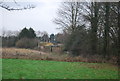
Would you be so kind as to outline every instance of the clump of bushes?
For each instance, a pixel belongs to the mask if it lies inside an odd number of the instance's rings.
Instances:
[[[36,47],[37,47],[38,43],[38,40],[37,42],[35,31],[31,28],[27,29],[26,27],[24,28],[23,28],[19,34],[18,38],[20,39],[16,42],[16,47],[23,48],[32,48],[32,49]]]
[[[33,48],[37,47],[38,43],[37,39],[24,38],[21,39],[16,42],[16,47],[23,48]]]

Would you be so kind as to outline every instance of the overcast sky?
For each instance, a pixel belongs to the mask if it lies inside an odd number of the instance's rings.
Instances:
[[[43,31],[41,32],[45,31],[49,33],[50,34],[54,33],[55,34],[61,31],[55,28],[59,28],[58,27],[57,25],[53,23],[54,18],[58,17],[57,16],[57,11],[59,7],[61,2],[66,0],[14,0],[18,2],[17,8],[18,7],[21,5],[21,6],[25,6],[25,5],[30,3],[36,5],[36,8],[28,10],[14,11],[7,11],[7,10],[0,7],[0,35],[2,31],[2,29],[14,31],[19,31],[25,27],[30,28],[28,27],[32,27],[35,31]],[[3,0],[6,1],[6,2],[8,1],[10,2],[6,3],[13,7],[16,7],[16,4],[9,1],[15,1],[13,0]],[[103,0],[106,1],[111,1],[109,0]],[[67,0],[69,1],[71,0]],[[79,1],[81,0],[77,0]],[[116,1],[118,0],[114,0]]]
[[[51,1],[40,1],[33,4],[36,5],[36,8],[28,10],[14,11],[8,11],[2,8],[0,8],[0,13],[3,13],[1,14],[0,15],[0,19],[2,16],[2,20],[0,20],[0,22],[2,22],[1,26],[0,27],[2,27],[2,29],[16,31],[18,31],[24,28],[25,27],[30,28],[28,27],[32,27],[35,31],[46,31],[50,34],[55,33],[53,34],[60,32],[60,31],[61,30],[55,29],[59,27],[54,23],[53,22],[54,18],[57,17],[57,11],[60,5],[60,2],[53,1],[49,2]],[[11,6],[15,6],[15,4],[10,3],[6,3],[9,4]],[[20,3],[19,3],[20,5],[22,4]],[[25,4],[27,3],[22,3]]]

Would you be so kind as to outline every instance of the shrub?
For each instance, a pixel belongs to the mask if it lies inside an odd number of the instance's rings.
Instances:
[[[38,41],[35,39],[23,38],[19,40],[18,40],[16,44],[16,47],[23,48],[32,48],[37,47]]]

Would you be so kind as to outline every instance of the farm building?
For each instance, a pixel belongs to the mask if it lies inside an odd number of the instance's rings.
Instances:
[[[39,50],[47,52],[61,52],[62,50],[62,44],[56,44],[56,45],[52,43],[48,42],[40,42],[38,45]]]

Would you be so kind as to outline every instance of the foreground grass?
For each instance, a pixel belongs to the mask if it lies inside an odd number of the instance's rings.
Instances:
[[[3,66],[2,67],[2,78],[5,79],[118,79],[118,70],[116,69],[119,69],[115,66],[107,64],[88,63],[78,62],[62,62],[50,61],[30,60],[14,59],[2,59]]]

